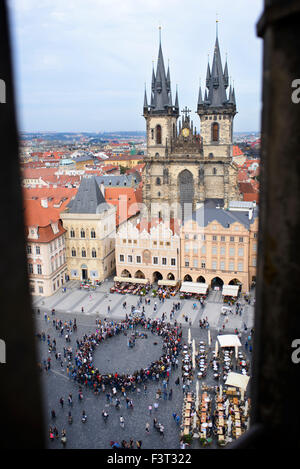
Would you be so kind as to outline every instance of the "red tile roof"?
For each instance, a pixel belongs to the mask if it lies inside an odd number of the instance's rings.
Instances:
[[[29,233],[29,229],[30,228],[26,227],[26,231],[27,239],[39,243],[48,243],[52,241],[60,236],[64,233],[67,231],[63,228],[63,227],[60,221],[58,223],[58,232],[54,233],[50,224],[38,228],[38,238],[30,238]]]
[[[60,219],[60,214],[65,208],[70,201],[77,193],[77,188],[60,188],[24,188],[23,191],[24,208],[25,212],[25,222],[27,226],[36,226],[45,227],[52,221],[56,221]],[[47,199],[48,208],[44,208],[41,204],[42,199]]]
[[[106,202],[116,206],[117,207],[116,218],[116,222],[117,226],[121,223],[125,221],[140,212],[140,208],[138,204],[142,203],[142,193],[141,189],[136,189],[129,187],[106,187],[105,190],[105,196]]]
[[[234,144],[232,148],[233,154],[232,152],[233,156],[240,156],[244,155],[244,154],[240,148],[238,147],[240,146],[235,145]]]

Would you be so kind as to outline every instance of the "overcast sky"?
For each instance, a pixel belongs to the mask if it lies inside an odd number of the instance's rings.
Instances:
[[[149,99],[150,98],[152,60],[156,68],[159,40],[159,25],[161,25],[162,48],[166,67],[169,59],[173,99],[178,84],[180,110],[187,105],[191,110],[196,111],[199,83],[200,79],[204,90],[208,55],[211,63],[216,33],[216,13],[218,18],[219,40],[223,65],[227,53],[229,74],[234,82],[238,112],[235,121],[234,131],[257,131],[260,127],[262,54],[262,40],[256,37],[256,24],[262,12],[263,0],[110,0],[9,0],[14,59],[14,68],[19,128],[26,131],[86,131],[145,130],[145,122],[142,112],[145,82]],[[192,113],[195,127],[199,128],[199,117]]]

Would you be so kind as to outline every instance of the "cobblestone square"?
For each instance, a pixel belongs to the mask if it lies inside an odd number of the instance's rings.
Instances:
[[[61,353],[63,358],[63,348],[72,347],[74,354],[76,350],[76,342],[86,334],[94,333],[96,329],[96,321],[105,319],[115,321],[125,318],[125,314],[130,312],[131,306],[137,306],[138,297],[108,293],[111,284],[108,282],[93,293],[80,290],[75,283],[69,285],[66,292],[58,292],[54,295],[45,299],[37,297],[33,298],[37,328],[37,333],[45,332],[46,341],[37,339],[39,347],[39,359],[41,363],[51,357],[51,370],[41,372],[44,396],[45,422],[48,428],[55,425],[60,433],[63,428],[67,431],[67,448],[108,449],[111,441],[134,440],[142,440],[142,448],[159,449],[179,449],[180,429],[173,417],[173,412],[181,416],[183,397],[182,383],[176,386],[175,381],[181,374],[181,356],[179,356],[179,367],[171,369],[168,390],[172,389],[172,399],[156,398],[157,389],[162,389],[162,381],[147,381],[147,389],[145,393],[142,385],[140,390],[128,393],[133,402],[133,408],[127,408],[126,400],[121,392],[116,393],[121,402],[119,410],[115,408],[114,400],[108,403],[106,395],[107,391],[94,395],[91,389],[86,389],[83,385],[83,400],[78,399],[79,384],[67,375],[67,360],[57,361],[53,352],[49,353],[47,341],[47,335],[56,340],[56,351]],[[208,361],[212,358],[216,337],[225,324],[224,333],[232,333],[236,327],[241,333],[241,340],[243,352],[249,355],[244,346],[246,339],[253,324],[253,306],[244,304],[242,316],[234,314],[224,318],[221,314],[222,298],[212,291],[202,311],[199,305],[193,310],[193,300],[168,299],[163,304],[152,298],[149,306],[144,304],[146,318],[157,319],[165,312],[167,323],[174,300],[181,303],[181,308],[169,323],[174,324],[175,319],[182,327],[182,342],[187,345],[189,328],[196,345],[201,341],[208,343],[208,330],[199,327],[199,319],[208,317],[211,340],[211,346],[208,350]],[[149,333],[146,338],[137,338],[135,347],[128,348],[128,337],[123,334],[108,339],[99,344],[94,353],[94,363],[101,373],[131,373],[138,369],[146,367],[162,355],[162,339]],[[77,330],[72,333],[68,342],[53,325],[53,321],[60,319],[64,322],[72,321],[76,318]],[[206,378],[199,380],[200,388],[202,382],[210,386],[215,386],[224,382],[214,380],[212,370],[209,369]],[[163,437],[153,426],[154,417],[165,426]],[[62,448],[60,438],[48,443],[49,448]],[[110,414],[105,424],[102,415],[103,408]],[[190,389],[195,391],[197,376],[197,369]],[[87,415],[87,422],[82,424],[81,417],[83,409]],[[74,423],[68,424],[68,413],[71,409]],[[120,427],[119,416],[124,416],[125,428]],[[193,440],[192,448],[201,448],[199,441]],[[69,392],[73,397],[73,405],[69,407],[68,400]],[[145,429],[147,421],[150,425],[149,435]],[[55,410],[56,417],[52,420],[51,409]],[[58,402],[62,396],[64,400],[64,407]],[[187,315],[190,319],[187,323],[182,315]],[[153,312],[155,300],[157,304],[157,311]],[[158,409],[154,409],[154,402],[158,402]],[[153,408],[150,414],[148,408],[150,404]],[[128,308],[122,308],[125,300]],[[50,313],[54,307],[55,315]],[[211,447],[217,447],[214,441]],[[83,305],[84,313],[80,312]],[[109,304],[110,308],[109,314],[107,308]],[[247,330],[243,329],[246,323]],[[36,308],[40,309],[39,315]]]

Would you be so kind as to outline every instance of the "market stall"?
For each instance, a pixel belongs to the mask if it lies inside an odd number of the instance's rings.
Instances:
[[[246,391],[250,377],[244,374],[237,373],[233,372],[230,372],[227,377],[227,379],[225,383],[225,385],[233,387],[239,388],[241,393],[241,400],[244,400],[244,394]]]
[[[163,296],[168,298],[171,296],[175,296],[179,289],[179,281],[175,280],[163,280],[163,279],[158,281],[158,286],[157,295],[159,296]]]
[[[242,346],[242,345],[237,335],[233,334],[227,334],[225,335],[219,335],[217,336],[216,347],[216,353],[218,353],[218,344],[219,344],[221,348],[229,348],[233,347],[235,350],[236,359],[238,356],[238,348]]]
[[[207,294],[208,288],[208,284],[204,283],[196,282],[183,282],[180,289],[180,292],[184,298],[194,297],[197,299],[203,298],[205,299]]]
[[[229,303],[233,304],[236,300],[238,296],[240,287],[240,285],[224,285],[222,291],[223,300],[225,303]]]
[[[123,277],[114,277],[114,286],[110,290],[111,293],[117,292],[115,293],[125,294],[129,293],[137,295],[141,295],[145,294],[149,291],[150,287],[150,283],[148,279],[139,278]]]

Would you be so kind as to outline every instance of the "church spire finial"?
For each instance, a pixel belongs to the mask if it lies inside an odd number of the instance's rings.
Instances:
[[[218,14],[216,11],[216,39],[218,39],[218,24],[219,22],[218,18]]]

